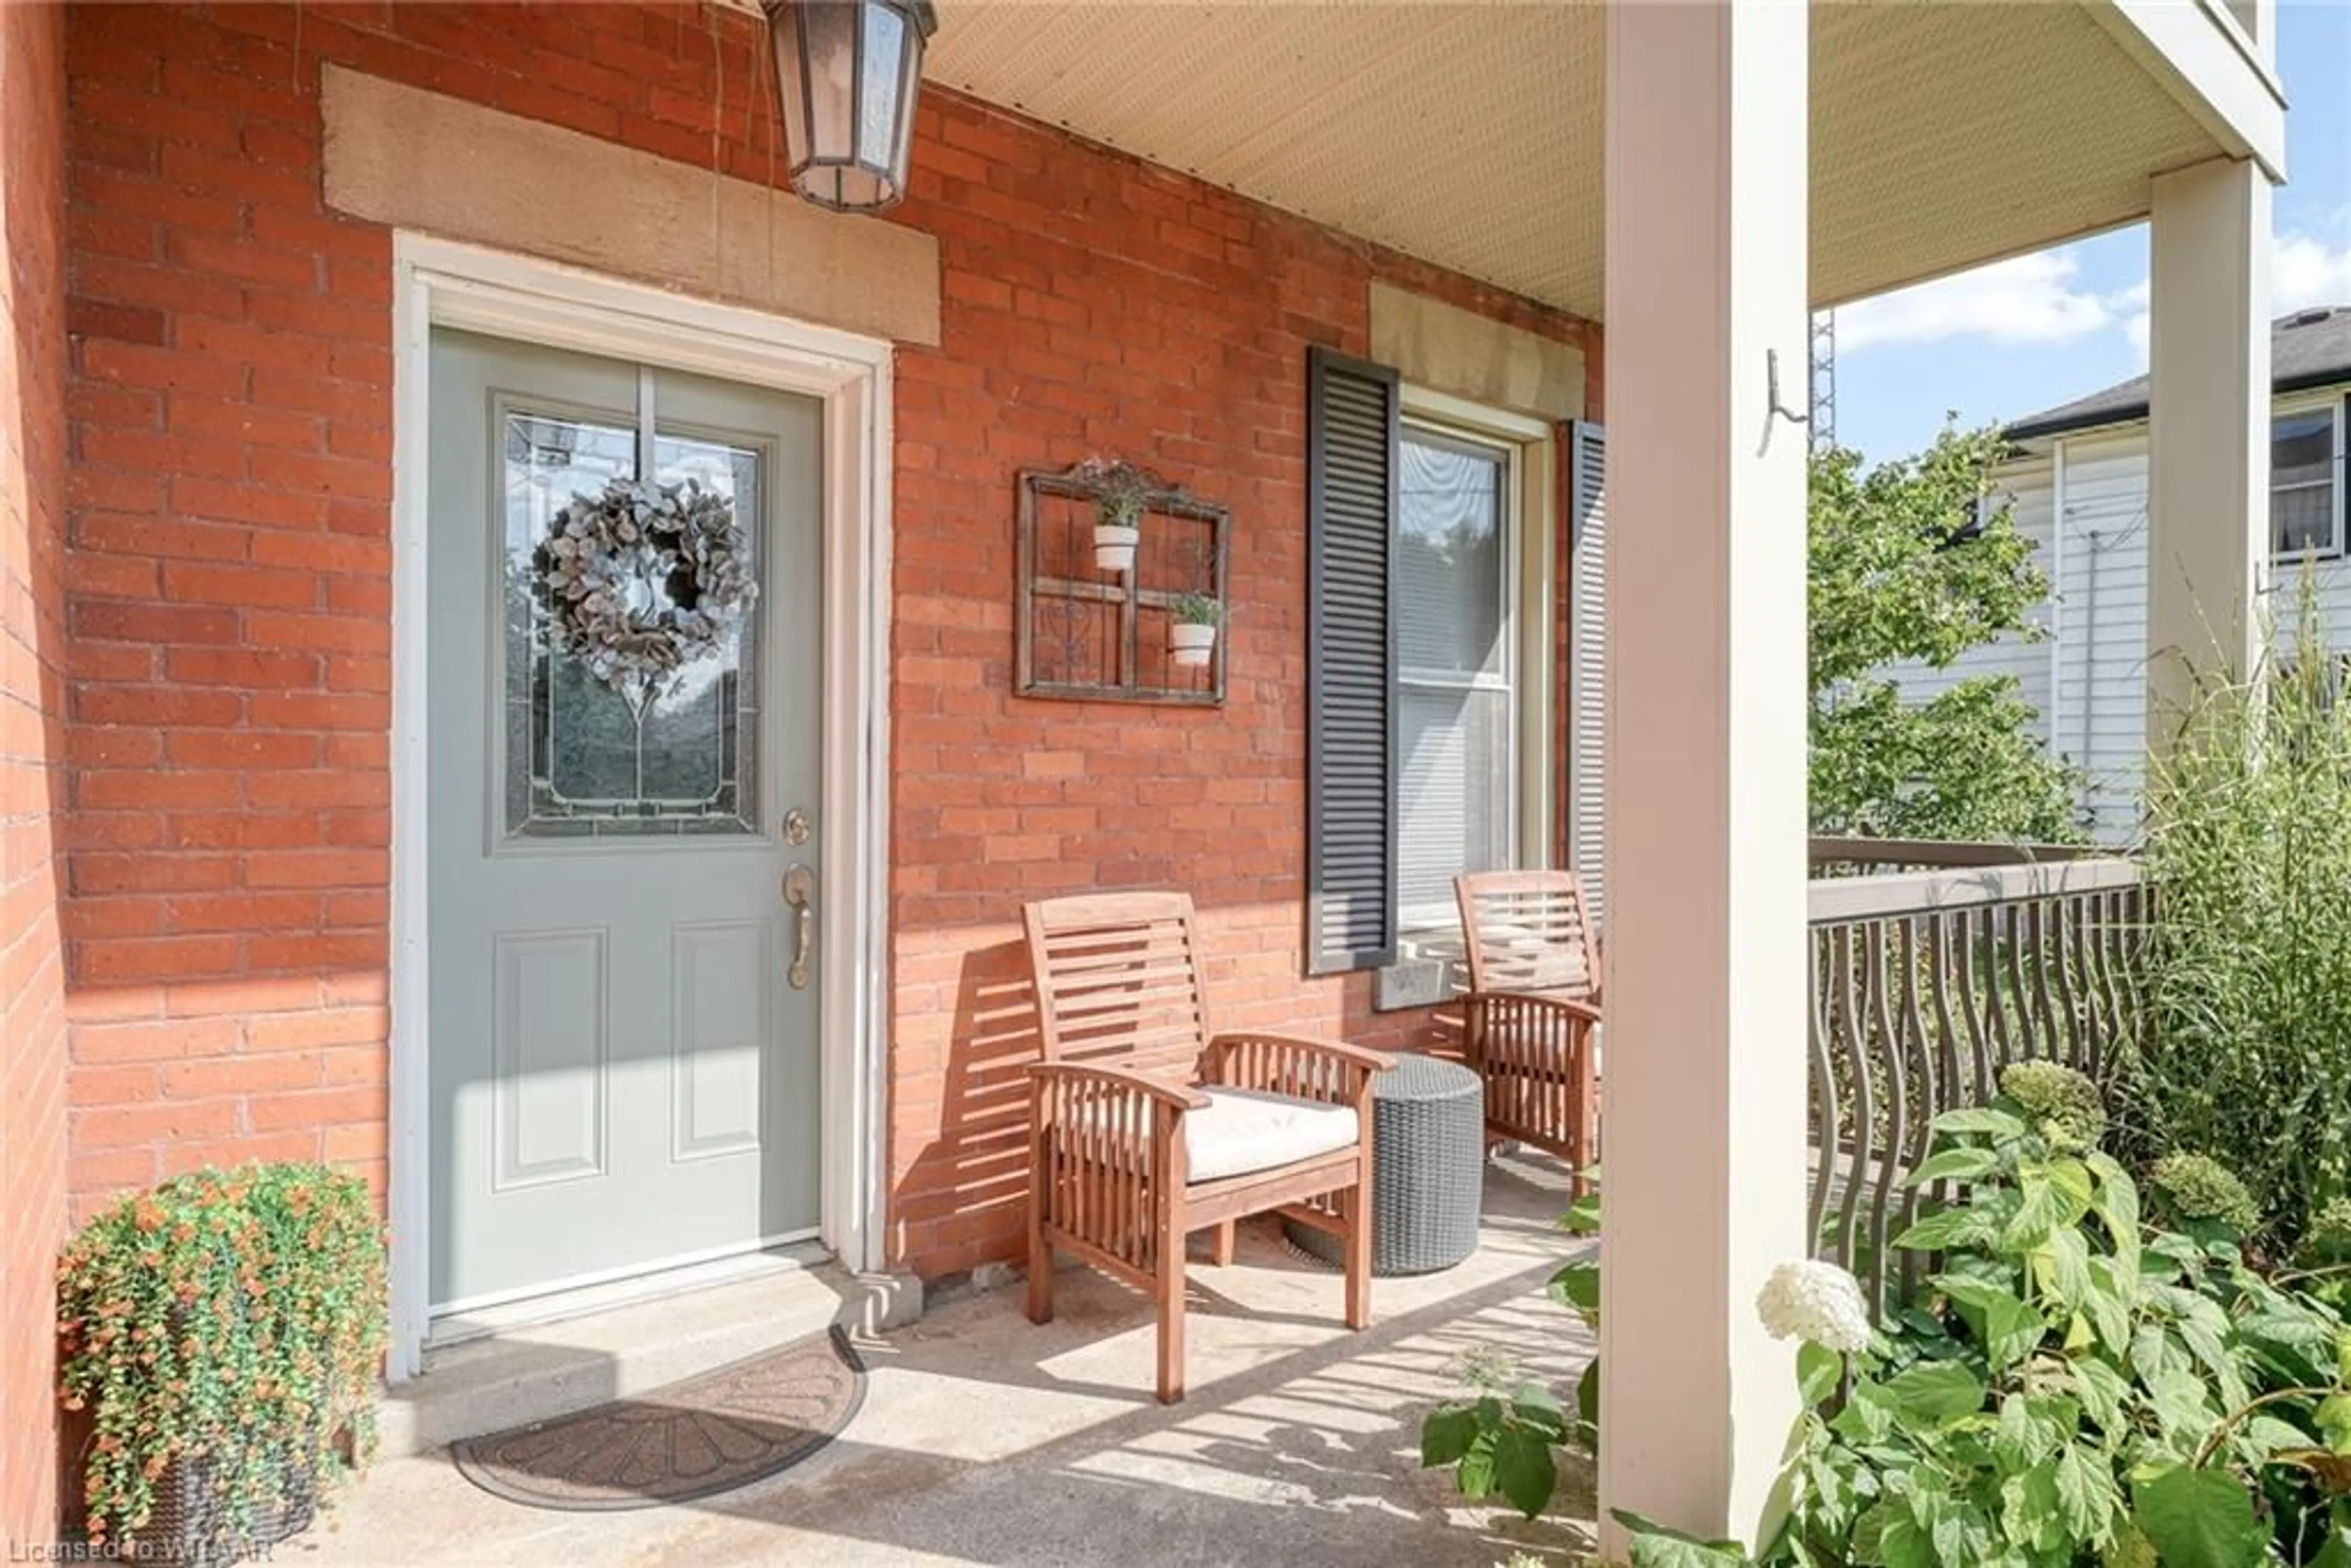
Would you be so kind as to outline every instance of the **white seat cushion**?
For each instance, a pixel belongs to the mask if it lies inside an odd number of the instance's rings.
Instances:
[[[1275,1167],[1355,1145],[1360,1132],[1354,1109],[1248,1089],[1203,1086],[1210,1105],[1184,1114],[1188,1176],[1192,1182],[1207,1182]]]

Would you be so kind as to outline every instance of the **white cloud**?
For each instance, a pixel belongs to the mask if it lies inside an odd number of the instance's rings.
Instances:
[[[2150,283],[2143,280],[2114,296],[2116,307],[2126,312],[2124,326],[2126,335],[2140,362],[2144,364],[2148,351]]]
[[[2025,255],[1843,307],[1836,313],[1837,343],[1840,353],[1878,345],[1931,342],[1966,335],[2011,343],[2053,343],[2077,340],[2110,327],[2116,319],[2115,301],[2077,286],[2078,258],[2069,248]]]
[[[2147,355],[2149,285],[2145,281],[2105,294],[2080,286],[2078,258],[2069,247],[2026,255],[1844,307],[1836,312],[1839,352],[1970,337],[2004,343],[2064,343],[2118,327],[2143,365]],[[2351,243],[2338,246],[2306,233],[2279,235],[2273,250],[2273,312],[2275,316],[2318,305],[2351,304]]]
[[[2273,317],[2319,305],[2351,304],[2351,244],[2337,249],[2309,235],[2291,233],[2276,236],[2273,246],[2272,311]],[[2125,293],[2130,297],[2124,329],[2143,367],[2147,358],[2149,328],[2149,285],[2144,281]]]
[[[2273,246],[2272,282],[2273,314],[2282,315],[2308,307],[2351,302],[2351,244],[2336,250],[2317,238],[2297,233],[2280,235]]]

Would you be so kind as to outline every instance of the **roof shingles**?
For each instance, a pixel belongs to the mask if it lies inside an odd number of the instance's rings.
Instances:
[[[2338,382],[2351,382],[2351,306],[2332,306],[2304,310],[2276,319],[2273,334],[2273,383],[2274,392],[2286,392]],[[2010,423],[2005,434],[2013,442],[2147,418],[2148,412],[2148,378],[2142,375]]]

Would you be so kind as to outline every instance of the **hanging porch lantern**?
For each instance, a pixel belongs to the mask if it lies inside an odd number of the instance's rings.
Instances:
[[[937,22],[932,0],[765,0],[778,67],[792,186],[805,200],[835,211],[872,213],[892,207],[904,195],[924,48]]]

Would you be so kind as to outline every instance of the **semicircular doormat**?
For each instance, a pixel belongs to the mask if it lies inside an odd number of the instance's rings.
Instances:
[[[844,1331],[837,1324],[827,1332],[654,1390],[567,1416],[452,1444],[451,1456],[461,1473],[486,1491],[524,1505],[569,1511],[618,1511],[695,1500],[764,1479],[814,1454],[845,1428],[862,1405],[867,1371]]]

